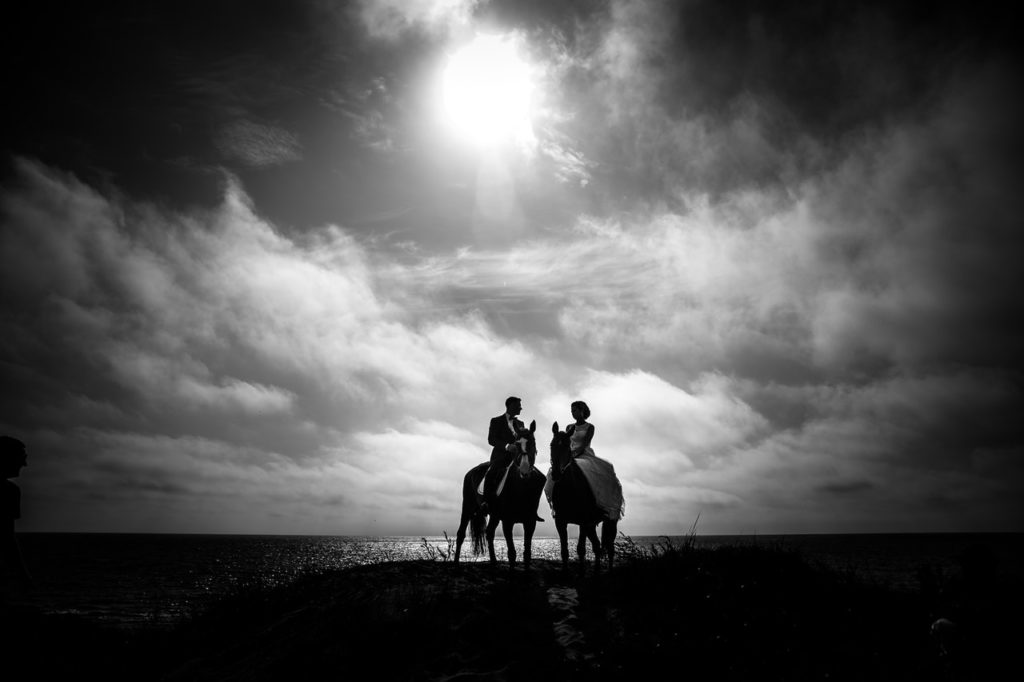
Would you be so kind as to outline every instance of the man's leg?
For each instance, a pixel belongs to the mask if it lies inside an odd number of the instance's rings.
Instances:
[[[491,455],[489,467],[485,474],[484,481],[484,503],[492,507],[496,496],[496,489],[501,476],[511,460],[511,455],[503,450],[494,450]]]

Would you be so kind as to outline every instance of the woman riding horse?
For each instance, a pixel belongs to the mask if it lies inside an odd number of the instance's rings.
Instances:
[[[578,525],[580,529],[577,553],[582,567],[586,554],[586,539],[590,539],[599,566],[605,553],[610,567],[614,557],[614,545],[619,517],[619,513],[612,513],[598,505],[591,487],[572,454],[570,434],[560,431],[557,422],[552,425],[553,438],[551,444],[551,468],[548,485],[550,493],[549,499],[559,538],[563,567],[568,567],[568,524]],[[601,540],[598,540],[596,528],[599,523],[602,527]]]

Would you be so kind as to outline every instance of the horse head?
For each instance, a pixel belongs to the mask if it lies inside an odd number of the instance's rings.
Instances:
[[[532,468],[532,464],[536,457],[537,452],[535,436],[536,426],[536,421],[532,420],[528,430],[522,430],[518,432],[519,437],[516,442],[517,451],[516,460],[521,464],[517,467],[522,475],[527,475]]]
[[[553,437],[550,446],[550,454],[552,466],[552,475],[557,478],[568,464],[572,461],[571,452],[571,436],[565,432],[560,430],[557,422],[554,422],[552,426]]]

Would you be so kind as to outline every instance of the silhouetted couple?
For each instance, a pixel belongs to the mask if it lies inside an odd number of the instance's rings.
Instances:
[[[569,406],[574,422],[565,431],[570,437],[571,456],[581,471],[591,490],[604,518],[616,521],[624,517],[625,505],[621,484],[610,462],[595,455],[591,445],[594,435],[594,426],[588,421],[591,411],[584,401],[575,401]],[[523,439],[531,436],[532,428],[528,431],[518,417],[522,410],[521,399],[511,395],[505,402],[506,412],[491,419],[488,434],[488,442],[492,447],[489,467],[484,477],[482,488],[485,507],[493,508],[501,481],[520,449],[518,443]],[[550,506],[553,484],[553,478],[550,471],[545,489]],[[529,468],[533,468],[536,455],[535,449],[527,452]]]

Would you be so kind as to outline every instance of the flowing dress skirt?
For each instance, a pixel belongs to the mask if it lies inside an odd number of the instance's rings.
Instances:
[[[604,519],[618,521],[624,517],[625,505],[621,484],[615,473],[612,463],[596,456],[590,447],[574,458],[589,485]],[[551,496],[554,482],[550,470],[547,476],[547,481],[544,489],[549,505],[554,513]]]

